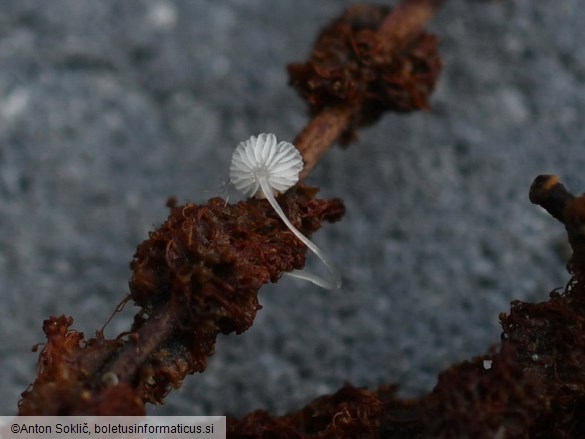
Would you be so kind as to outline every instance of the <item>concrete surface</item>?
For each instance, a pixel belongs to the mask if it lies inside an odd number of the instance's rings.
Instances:
[[[577,0],[554,1],[449,1],[431,25],[440,38],[445,67],[430,113],[390,116],[360,133],[360,141],[346,150],[335,148],[322,161],[308,182],[321,187],[323,196],[342,196],[348,209],[344,221],[324,228],[315,238],[343,272],[344,286],[340,291],[326,291],[298,280],[285,279],[260,291],[262,309],[252,329],[240,336],[220,337],[206,373],[189,377],[180,391],[172,392],[165,406],[151,409],[153,414],[243,414],[259,407],[279,413],[299,408],[316,396],[334,391],[346,382],[372,388],[388,382],[400,382],[403,396],[421,395],[433,389],[437,373],[452,363],[484,353],[499,339],[498,313],[508,310],[511,299],[541,301],[570,278],[563,268],[570,254],[562,226],[528,201],[529,184],[539,173],[557,173],[575,193],[585,190],[584,164],[585,74],[585,13]],[[43,341],[42,321],[50,315],[71,314],[76,327],[92,337],[127,291],[128,268],[135,246],[166,218],[165,200],[173,194],[181,201],[202,201],[221,192],[234,146],[251,135],[266,131],[290,141],[307,121],[304,104],[287,85],[286,63],[305,59],[320,28],[354,1],[340,0],[151,0],[0,0],[0,414],[15,414],[19,395],[34,378],[37,354],[30,353],[32,344]],[[111,324],[106,333],[112,336],[130,327],[131,308]]]

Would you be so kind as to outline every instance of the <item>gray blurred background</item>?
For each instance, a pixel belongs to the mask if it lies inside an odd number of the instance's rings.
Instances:
[[[307,182],[321,188],[323,197],[343,197],[348,211],[343,221],[323,228],[314,238],[343,272],[344,287],[338,291],[327,291],[290,277],[260,290],[262,309],[249,332],[220,338],[205,373],[188,377],[182,388],[170,394],[165,406],[150,409],[153,414],[240,415],[260,407],[278,413],[298,409],[318,395],[335,391],[346,382],[371,388],[390,382],[400,383],[403,396],[417,396],[432,390],[438,373],[453,363],[484,353],[500,339],[499,313],[508,310],[511,299],[541,301],[570,278],[564,268],[570,253],[562,226],[529,202],[527,192],[535,175],[556,172],[573,192],[584,191],[585,47],[585,13],[579,0],[543,1],[517,0],[487,2],[451,0],[430,26],[439,36],[445,66],[429,112],[389,116],[360,133],[359,141],[346,150],[335,148],[322,160]],[[341,0],[49,0],[0,0],[0,357],[0,414],[15,414],[20,394],[34,378],[37,355],[30,352],[32,344],[43,341],[42,321],[50,315],[68,314],[75,318],[74,328],[93,336],[127,292],[128,266],[135,248],[167,215],[166,198],[175,195],[180,202],[201,202],[220,193],[234,146],[254,133],[273,132],[282,140],[292,140],[307,120],[304,104],[287,85],[286,63],[305,59],[320,28],[354,2]],[[107,327],[107,336],[129,329],[133,310],[130,306]],[[319,262],[311,257],[311,269],[319,271]]]

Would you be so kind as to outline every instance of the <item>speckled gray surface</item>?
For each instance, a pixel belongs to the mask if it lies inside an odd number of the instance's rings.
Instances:
[[[445,66],[430,112],[388,117],[360,134],[360,141],[347,150],[332,149],[308,181],[321,187],[323,196],[342,196],[348,209],[344,221],[324,228],[315,238],[343,271],[344,285],[340,291],[329,291],[289,278],[260,290],[261,310],[252,328],[241,336],[220,337],[205,374],[188,377],[184,386],[169,396],[167,405],[150,410],[157,414],[242,414],[260,407],[280,413],[298,408],[320,394],[334,391],[346,382],[371,387],[390,382],[401,383],[403,395],[419,395],[433,388],[437,373],[453,362],[483,353],[499,339],[498,313],[507,310],[513,298],[540,302],[569,279],[563,267],[569,255],[562,226],[527,201],[531,180],[540,173],[558,173],[571,190],[583,191],[585,95],[585,13],[577,0],[553,3],[532,1],[476,2],[452,0],[431,24],[440,37]],[[43,341],[42,322],[47,316],[64,313],[75,317],[74,327],[92,335],[127,291],[128,265],[136,245],[166,217],[165,199],[173,194],[181,201],[202,201],[219,193],[234,146],[252,134],[268,130],[283,139],[292,139],[306,121],[305,106],[286,84],[285,63],[305,59],[319,28],[353,1],[225,0],[110,0],[97,2],[73,0],[1,0],[0,19],[0,414],[15,414],[20,393],[34,379],[36,355],[29,352],[32,344]],[[108,336],[129,328],[130,309],[109,325]]]

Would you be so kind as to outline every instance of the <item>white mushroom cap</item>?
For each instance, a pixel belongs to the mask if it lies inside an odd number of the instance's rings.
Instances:
[[[291,143],[282,141],[277,144],[277,140],[274,134],[261,133],[258,137],[254,136],[239,144],[233,154],[230,169],[230,181],[239,191],[248,196],[265,197],[260,187],[260,178],[265,178],[268,186],[273,194],[284,192],[295,184],[299,179],[299,175],[303,167],[303,161],[300,153]]]
[[[284,223],[298,239],[306,245],[324,264],[333,278],[329,281],[302,270],[294,270],[287,274],[291,276],[311,281],[315,284],[328,289],[341,287],[341,277],[327,256],[311,241],[298,230],[294,226],[286,216],[273,195],[287,190],[298,182],[300,173],[303,168],[303,162],[301,154],[291,143],[283,141],[277,144],[276,135],[263,133],[257,136],[252,136],[247,140],[239,144],[233,154],[230,169],[230,181],[239,191],[248,196],[253,196],[266,199]]]

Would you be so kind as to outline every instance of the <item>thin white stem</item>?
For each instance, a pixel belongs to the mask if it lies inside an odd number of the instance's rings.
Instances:
[[[319,286],[328,289],[336,289],[340,288],[342,283],[340,275],[328,258],[317,246],[297,229],[293,225],[286,216],[274,197],[271,189],[265,177],[260,177],[258,180],[263,193],[275,211],[285,224],[295,235],[303,243],[321,260],[330,273],[332,281],[328,281],[303,270],[295,270],[287,274],[294,277],[310,281]]]

